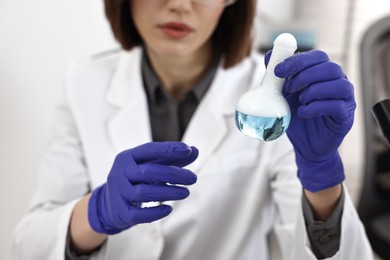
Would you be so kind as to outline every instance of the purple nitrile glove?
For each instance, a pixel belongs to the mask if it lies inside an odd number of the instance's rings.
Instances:
[[[298,53],[282,62],[275,67],[275,75],[286,79],[283,88],[283,93],[291,109],[291,122],[287,134],[294,147],[298,169],[298,176],[304,188],[312,192],[329,188],[343,182],[345,177],[342,162],[337,149],[353,125],[354,117],[355,103],[353,86],[344,73],[340,66],[330,61],[327,54],[318,50],[313,50],[308,52]],[[266,53],[266,62],[269,58],[270,53]]]
[[[141,208],[141,203],[154,201],[159,202],[185,199],[189,194],[188,189],[177,185],[191,185],[195,183],[197,179],[196,175],[190,171],[181,167],[191,164],[198,156],[198,150],[194,147],[190,147],[183,143],[179,142],[151,142],[125,151],[117,155],[107,178],[107,182],[93,191],[89,201],[88,212],[88,220],[93,230],[99,233],[112,234],[116,234],[137,224],[152,222],[169,215],[172,210],[171,206],[167,205],[162,205],[146,208]]]

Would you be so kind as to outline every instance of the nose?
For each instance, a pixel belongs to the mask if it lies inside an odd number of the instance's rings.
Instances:
[[[193,2],[191,1],[193,0],[169,0],[168,5],[168,6],[171,11],[183,13],[183,12],[187,12],[191,10]]]

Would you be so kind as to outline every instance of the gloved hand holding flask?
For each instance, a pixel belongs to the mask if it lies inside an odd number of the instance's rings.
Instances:
[[[168,215],[172,210],[171,206],[167,205],[162,205],[146,208],[141,207],[141,203],[154,201],[159,202],[185,199],[189,194],[188,189],[179,185],[191,185],[195,183],[197,179],[196,175],[183,167],[193,162],[198,157],[198,150],[194,147],[190,147],[183,143],[179,142],[151,142],[125,151],[117,155],[107,179],[107,182],[93,191],[89,201],[88,212],[88,218],[90,225],[95,232],[107,234],[116,234],[137,224],[155,221]]]
[[[291,122],[287,134],[294,147],[298,169],[298,176],[304,188],[310,191],[314,192],[332,187],[344,181],[344,169],[339,155],[338,149],[344,138],[351,128],[354,120],[354,111],[356,107],[353,86],[346,77],[341,67],[330,60],[326,53],[316,50],[310,51],[296,54],[280,63],[275,68],[275,75],[285,79],[283,93],[291,109]],[[266,54],[266,64],[269,59],[270,53]]]

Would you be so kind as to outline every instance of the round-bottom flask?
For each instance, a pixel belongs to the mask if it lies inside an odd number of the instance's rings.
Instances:
[[[274,71],[276,65],[287,58],[293,55],[297,47],[296,39],[290,34],[284,32],[275,39],[273,49],[267,69],[263,80],[259,88],[250,90],[241,97],[236,107],[236,113],[235,118],[238,129],[244,134],[248,136],[259,140],[270,141],[277,139],[286,131],[289,125],[291,117],[290,107],[281,92],[284,80],[275,76]]]

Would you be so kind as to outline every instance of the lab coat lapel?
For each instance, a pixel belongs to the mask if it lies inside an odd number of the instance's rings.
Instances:
[[[235,108],[238,100],[242,94],[251,84],[251,75],[242,72],[249,71],[241,66],[249,66],[249,62],[245,62],[236,68],[227,70],[221,68],[218,70],[214,80],[209,90],[199,106],[190,123],[184,136],[183,141],[190,145],[196,146],[199,150],[199,156],[197,160],[188,167],[197,173],[206,163],[208,159],[221,145],[231,129],[229,129],[229,120],[234,120]]]
[[[114,107],[114,112],[108,121],[108,132],[117,153],[151,141],[151,137],[147,99],[143,88],[141,71],[140,67],[142,51],[139,49],[134,49],[133,51],[124,53],[121,57],[116,71],[114,74],[109,90],[107,99],[108,103]]]
[[[193,162],[188,168],[196,172],[204,165],[207,159],[220,144],[226,135],[227,134],[227,130],[224,116],[218,111],[212,111],[213,108],[208,105],[209,104],[205,104],[198,107],[197,111],[192,120],[184,136],[183,141],[189,145],[197,147],[199,150],[199,154],[198,159]]]

